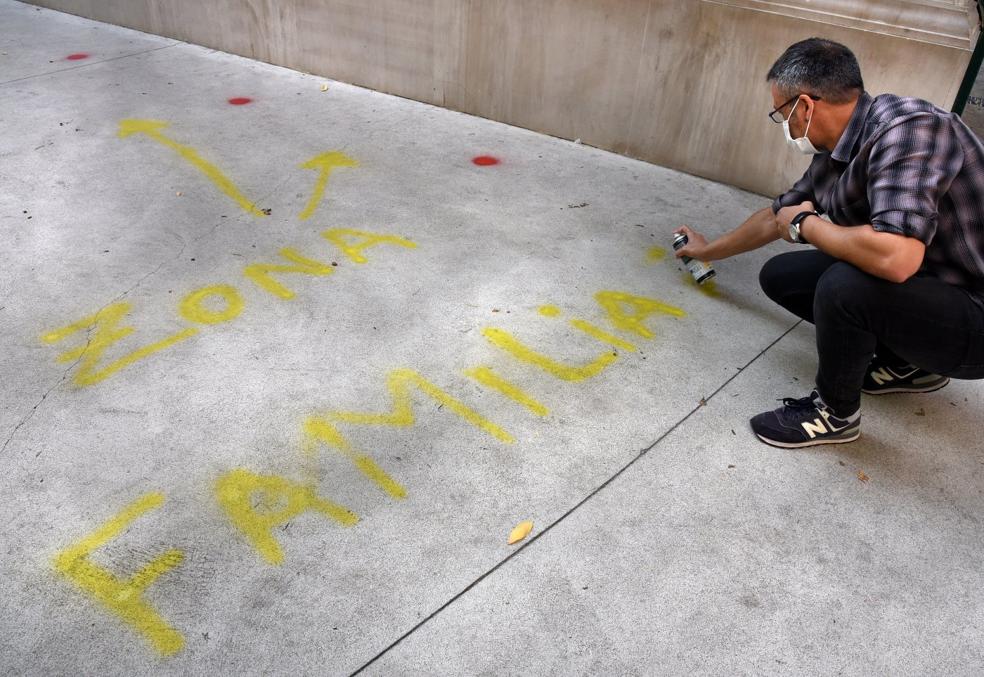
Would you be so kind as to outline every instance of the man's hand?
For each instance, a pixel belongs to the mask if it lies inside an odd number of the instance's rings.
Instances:
[[[788,242],[792,243],[793,241],[789,232],[789,226],[792,220],[800,213],[806,211],[816,211],[814,203],[807,201],[797,205],[789,206],[781,208],[776,215],[777,230],[779,237]]]
[[[705,237],[687,226],[683,226],[674,231],[674,235],[681,233],[687,235],[688,241],[686,245],[675,252],[675,257],[679,258],[686,256],[702,261],[706,260],[705,253],[708,243]]]
[[[675,230],[675,234],[681,233],[687,236],[689,243],[675,253],[675,257],[687,256],[702,261],[719,261],[744,252],[753,250],[775,241],[778,237],[775,216],[772,211],[772,207],[768,206],[752,214],[737,228],[709,242],[704,236],[688,227],[683,226]]]
[[[921,269],[927,246],[918,239],[890,232],[876,231],[872,225],[866,224],[850,227],[841,227],[820,219],[807,219],[802,222],[810,227],[802,234],[816,249],[853,265],[867,273],[891,282],[902,283],[917,273]],[[804,211],[815,211],[814,203],[804,202],[798,205],[781,208],[775,218],[777,234],[790,243],[789,224],[796,215]]]

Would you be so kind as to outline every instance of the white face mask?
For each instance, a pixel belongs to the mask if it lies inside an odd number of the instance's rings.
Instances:
[[[786,140],[788,145],[797,149],[802,153],[809,155],[813,155],[820,154],[822,151],[816,148],[808,138],[807,136],[812,118],[808,120],[806,130],[803,137],[794,139],[791,135],[789,126],[789,122],[799,102],[799,98],[790,111],[789,116],[782,123]]]

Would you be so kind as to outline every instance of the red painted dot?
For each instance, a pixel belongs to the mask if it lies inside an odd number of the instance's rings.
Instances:
[[[236,97],[228,99],[228,103],[234,105],[243,105],[251,103],[253,99],[246,97]]]
[[[499,164],[500,160],[496,157],[483,155],[473,158],[472,162],[477,165],[482,166],[490,166]]]
[[[87,53],[75,53],[67,56],[65,60],[71,60],[73,61],[87,59],[90,55]]]

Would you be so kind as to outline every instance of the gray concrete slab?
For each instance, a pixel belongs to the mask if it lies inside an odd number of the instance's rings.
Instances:
[[[167,47],[176,44],[174,40],[135,31],[121,32],[115,27],[66,14],[17,2],[8,2],[0,6],[0,21],[4,29],[0,33],[0,85],[16,80],[81,68],[101,62]],[[40,22],[46,24],[42,33],[36,29]]]
[[[816,366],[804,358],[815,340],[812,328],[802,325],[759,359],[605,489],[372,665],[367,674],[865,674],[972,675],[982,671],[982,526],[984,459],[976,423],[984,403],[978,384],[957,381],[938,393],[864,399],[862,438],[856,443],[790,453],[749,441],[747,421],[750,403],[763,404],[763,392],[796,394]]]
[[[804,336],[791,352],[776,342],[795,322],[765,300],[756,285],[758,267],[779,246],[720,264],[717,290],[702,293],[667,255],[671,228],[686,221],[713,235],[767,202],[764,198],[571,143],[183,44],[33,77],[0,78],[1,226],[8,252],[0,272],[2,339],[0,520],[5,526],[0,651],[6,671],[17,673],[347,673],[360,668],[517,551],[505,539],[518,521],[533,520],[535,535],[556,522],[670,431],[690,430],[689,462],[658,478],[679,490],[679,503],[660,503],[662,492],[624,493],[617,531],[634,531],[655,508],[702,520],[691,548],[677,553],[681,565],[704,567],[703,554],[731,541],[734,523],[703,519],[717,510],[733,516],[734,482],[715,455],[751,455],[770,472],[789,472],[813,456],[776,454],[756,444],[740,423],[778,397],[777,385],[804,386],[813,367]],[[900,475],[927,463],[917,451],[938,439],[931,407],[966,414],[951,436],[979,424],[980,389],[970,384],[932,397],[906,438],[884,444],[906,450]],[[823,506],[781,501],[749,484],[743,497],[771,516],[775,550],[799,548],[804,535],[780,526],[820,521]],[[71,51],[80,20],[3,1],[0,12],[18,19],[18,34]],[[596,607],[613,626],[654,612],[630,584],[610,591],[617,608]],[[570,559],[639,554],[619,537],[599,544],[590,530],[562,547]],[[534,565],[528,583],[554,584],[556,564],[540,559],[558,528],[507,566]],[[476,641],[451,663],[464,672],[512,670],[488,661],[497,651]],[[409,641],[385,658],[396,670],[436,670]],[[417,631],[425,634],[485,594],[479,585]],[[731,403],[720,429],[707,430],[705,399]],[[119,48],[141,34],[102,25],[100,35]],[[898,532],[904,527],[883,499],[866,506]],[[28,75],[36,53],[14,49],[4,57]],[[940,506],[958,528],[973,500]],[[555,651],[527,670],[563,670],[563,654]],[[545,617],[569,613],[540,595],[530,602]],[[783,615],[801,603],[777,590],[768,599]],[[644,460],[682,452],[666,438]],[[682,633],[689,617],[664,612],[661,620]],[[700,442],[726,429],[727,453]],[[616,489],[613,485],[560,522],[561,527]],[[624,647],[611,645],[599,664],[617,665]],[[625,669],[645,671],[644,654],[629,652]],[[764,355],[784,369],[747,373]],[[630,300],[647,312],[637,325],[626,321]],[[922,576],[936,553],[896,577]],[[475,378],[480,366],[500,379],[499,388]],[[889,545],[873,542],[867,556],[885,558]],[[938,405],[950,393],[963,393],[969,402]],[[623,481],[645,481],[636,462]],[[453,623],[439,642],[453,642],[461,623]],[[938,516],[914,504],[912,520]],[[485,580],[508,585],[502,567]],[[483,167],[472,160],[487,154],[500,163]],[[706,647],[710,657],[722,655],[725,643]],[[955,451],[950,463],[974,465]]]

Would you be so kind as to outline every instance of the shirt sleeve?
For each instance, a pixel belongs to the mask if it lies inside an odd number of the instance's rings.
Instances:
[[[963,164],[963,152],[948,119],[937,114],[925,113],[904,120],[886,130],[873,145],[869,158],[867,195],[871,213],[871,225],[876,231],[893,233],[915,238],[929,246],[936,232],[939,202]]]
[[[812,162],[810,166],[804,174],[794,185],[790,190],[775,199],[772,206],[773,213],[777,213],[782,208],[788,206],[797,205],[807,201],[817,204],[814,189],[814,184],[811,175],[813,166]]]

